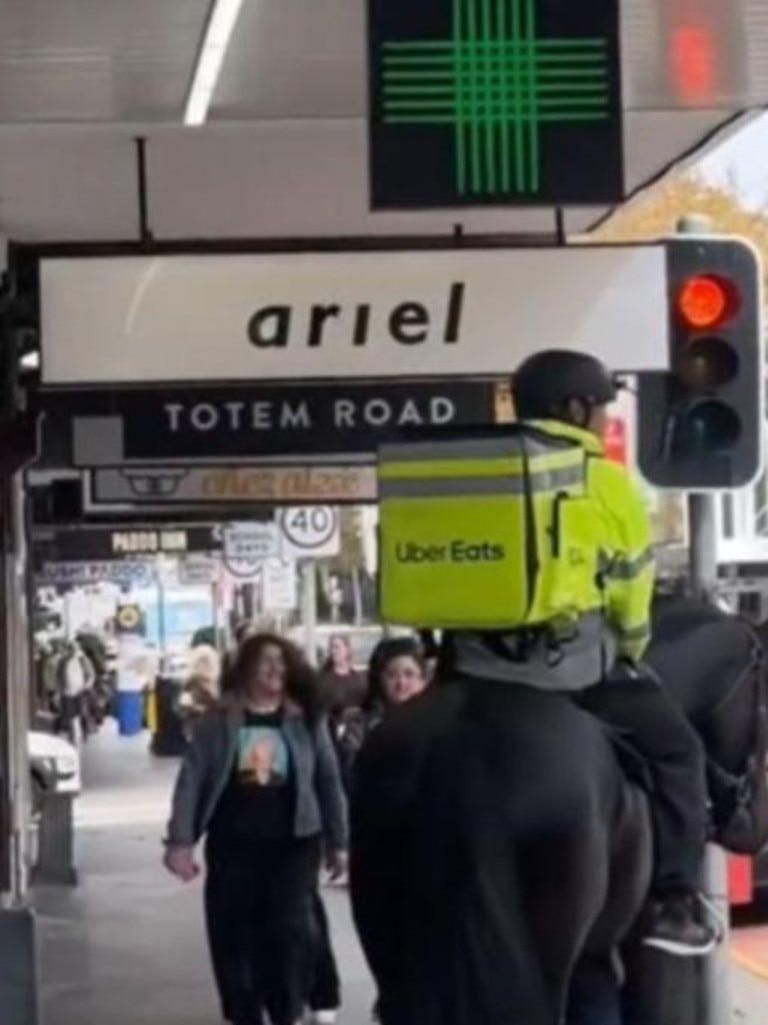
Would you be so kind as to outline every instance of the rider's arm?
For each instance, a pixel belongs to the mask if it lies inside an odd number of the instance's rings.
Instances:
[[[642,658],[650,639],[650,614],[655,575],[650,518],[640,493],[627,472],[616,464],[604,463],[601,469],[605,486],[603,498],[612,526],[613,542],[605,576],[606,614],[617,642],[619,655],[637,661]]]

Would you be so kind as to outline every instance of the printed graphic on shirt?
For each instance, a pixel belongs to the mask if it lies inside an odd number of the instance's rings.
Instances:
[[[241,783],[254,786],[282,786],[288,782],[289,762],[288,750],[281,730],[273,727],[258,726],[256,727],[244,727],[240,730],[238,748],[238,776]]]

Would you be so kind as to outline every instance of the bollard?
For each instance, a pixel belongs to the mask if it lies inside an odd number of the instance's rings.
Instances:
[[[45,794],[42,804],[39,827],[37,860],[32,869],[31,878],[32,885],[77,886],[78,878],[74,860],[74,837],[73,794]]]
[[[3,1025],[40,1025],[39,1002],[38,960],[36,938],[36,922],[34,914],[28,908],[0,909],[0,1020]]]
[[[181,757],[187,749],[187,740],[184,733],[183,722],[177,708],[178,700],[182,687],[179,681],[168,677],[158,677],[154,687],[156,718],[156,729],[152,736],[150,748],[152,754],[159,757]]]

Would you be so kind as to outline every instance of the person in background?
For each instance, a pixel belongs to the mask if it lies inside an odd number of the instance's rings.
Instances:
[[[424,645],[414,637],[385,638],[378,643],[371,656],[369,663],[369,686],[365,705],[366,721],[366,732],[376,727],[393,708],[417,697],[424,692],[430,683],[429,666]],[[379,1021],[379,1008],[377,1000],[372,1011],[372,1020]]]
[[[232,673],[230,690],[220,706],[202,718],[182,766],[175,789],[164,862],[169,871],[186,883],[200,875],[194,847],[206,836],[205,907],[211,956],[225,1020],[233,1025],[260,1025],[265,1011],[273,1025],[298,1025],[302,1020],[315,966],[315,920],[312,903],[316,893],[323,841],[329,870],[333,876],[346,872],[347,807],[336,758],[324,720],[318,714],[316,676],[297,649],[279,636],[262,633],[248,638],[240,647]]]
[[[369,683],[365,706],[368,730],[377,725],[391,708],[410,700],[423,692],[429,684],[430,677],[428,661],[423,644],[413,636],[383,639],[374,650],[369,663]]]
[[[324,707],[328,713],[331,733],[336,749],[345,786],[349,786],[351,765],[350,751],[353,756],[355,748],[354,735],[359,731],[363,717],[362,709],[366,698],[367,686],[364,675],[354,668],[352,644],[346,635],[335,634],[329,639],[328,654],[320,674],[320,691]]]
[[[185,721],[185,734],[191,740],[193,723],[202,715],[214,708],[220,696],[221,659],[216,649],[208,645],[198,645],[190,653],[189,672],[179,699],[179,711]]]
[[[233,671],[236,664],[239,651],[246,640],[257,632],[255,624],[250,620],[243,620],[237,624],[233,631],[233,646],[224,653],[221,663],[221,674],[220,687],[222,694],[228,690]]]
[[[62,697],[61,706],[61,730],[75,746],[79,746],[87,734],[89,727],[87,707],[88,691],[94,686],[96,675],[92,663],[84,654],[77,641],[69,641],[58,664],[58,674]]]
[[[318,884],[312,899],[313,932],[315,942],[313,964],[308,989],[307,1003],[316,1025],[333,1025],[337,1019],[342,1000],[340,975],[333,947],[328,916]],[[253,621],[245,620],[238,625],[234,633],[237,646],[228,656],[231,665],[227,669],[227,657],[221,681],[221,691],[226,692],[229,688],[229,682],[232,678],[232,670],[241,646],[258,629]],[[345,874],[341,874],[337,880],[341,885],[346,883]],[[320,688],[317,692],[318,703],[322,700]]]

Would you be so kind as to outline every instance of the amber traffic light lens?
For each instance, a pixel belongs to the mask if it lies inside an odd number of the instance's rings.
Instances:
[[[699,330],[711,329],[719,325],[732,314],[736,301],[736,295],[732,283],[713,275],[699,275],[686,280],[678,293],[677,309],[682,322],[692,328]]]
[[[680,377],[689,388],[701,391],[722,387],[735,379],[739,371],[739,355],[731,345],[722,338],[708,336],[696,339],[687,346],[681,355],[679,371]]]
[[[738,415],[732,408],[717,400],[707,400],[699,403],[687,412],[679,424],[674,443],[674,455],[679,458],[702,457],[732,448],[739,440],[742,432],[742,423]]]

